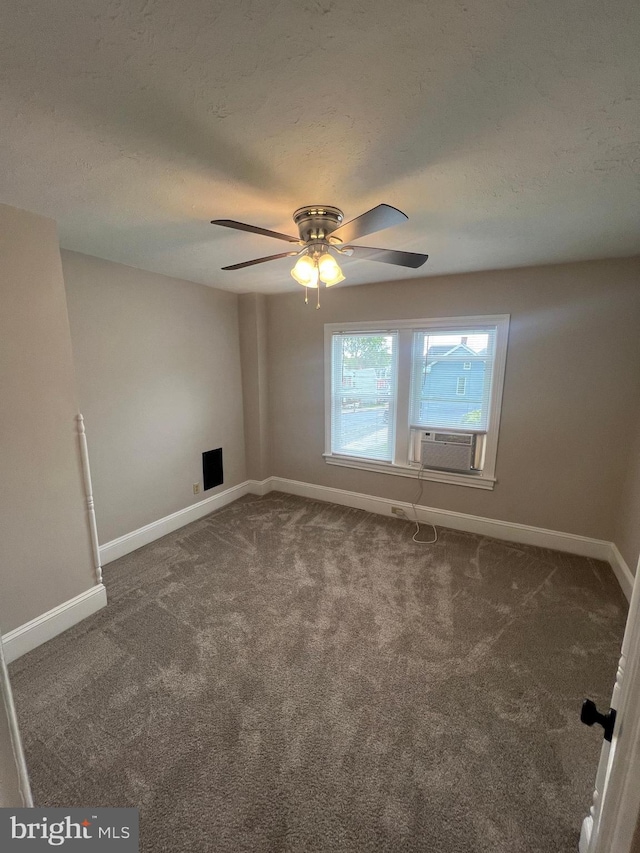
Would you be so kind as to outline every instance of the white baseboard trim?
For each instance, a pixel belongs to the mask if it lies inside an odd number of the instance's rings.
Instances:
[[[419,521],[511,542],[532,545],[593,558],[609,562],[626,597],[630,599],[633,577],[615,544],[611,542],[537,527],[418,505],[417,512]],[[274,490],[360,509],[384,515],[392,515],[391,509],[394,505],[404,510],[410,518],[414,518],[412,504],[364,494],[277,477],[272,477],[261,484],[263,494]]]
[[[272,485],[273,477],[270,477],[261,481],[253,480],[248,482],[251,484],[250,493],[260,496],[263,496],[274,490],[275,487]]]
[[[610,563],[622,590],[630,602],[634,581],[634,576],[615,543],[610,543],[611,548],[609,560]]]
[[[99,610],[107,604],[106,590],[103,584],[96,584],[95,586],[4,635],[2,641],[5,658],[7,663],[11,662],[65,631]]]
[[[190,523],[199,519],[247,494],[264,494],[260,490],[262,484],[257,481],[247,480],[242,483],[218,493],[201,501],[133,531],[104,544],[99,547],[101,562],[103,566]]]
[[[263,496],[272,491],[277,491],[364,510],[384,515],[392,515],[391,507],[401,507],[411,519],[414,512],[410,503],[277,477],[271,477],[262,481],[248,480],[101,546],[100,555],[103,565],[156,540],[248,494]],[[557,531],[430,507],[418,506],[417,511],[419,521],[512,542],[533,545],[594,558],[609,562],[625,596],[630,600],[634,577],[616,545],[612,542]],[[46,642],[99,610],[107,604],[106,587],[101,583],[2,636],[2,641],[5,658],[8,663]]]
[[[528,544],[600,559],[609,560],[611,542],[526,525],[424,506],[417,506],[418,521],[513,542]],[[413,507],[409,503],[322,486],[274,477],[272,481],[272,489],[365,510],[385,515],[392,515],[391,509],[394,505],[404,510],[409,518],[413,518]]]
[[[584,818],[582,825],[579,842],[579,848],[578,846],[579,853],[587,853],[590,845],[593,826],[593,819],[590,815]]]
[[[392,515],[391,509],[394,505],[404,510],[413,519],[413,510],[410,503],[278,477],[270,477],[262,481],[248,480],[112,541],[100,546],[101,564],[106,564],[162,537],[248,494],[263,496],[274,490],[385,515]],[[531,526],[430,507],[417,506],[418,521],[516,543],[527,544],[580,555],[609,562],[626,597],[630,599],[634,578],[614,542]]]

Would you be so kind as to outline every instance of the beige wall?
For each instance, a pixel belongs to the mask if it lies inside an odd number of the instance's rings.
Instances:
[[[0,626],[7,632],[90,588],[95,582],[75,418],[78,412],[66,302],[55,223],[49,219],[0,205],[0,483],[0,517],[2,528],[0,539]]]
[[[248,478],[260,481],[270,476],[269,415],[267,360],[267,296],[248,292],[239,297],[240,342],[242,370],[245,435],[245,448]]]
[[[631,571],[635,573],[637,568],[640,551],[640,427],[637,420],[635,441],[630,441],[626,448],[628,456],[628,465],[626,475],[622,483],[619,509],[615,531],[614,540]]]
[[[237,296],[205,286],[174,279],[63,250],[62,255],[81,408],[86,424],[100,543],[104,543],[190,505],[246,479],[238,327]],[[202,451],[223,447],[224,485],[194,497],[191,484],[202,481]]]
[[[633,434],[637,422],[640,354],[640,289],[638,281],[640,258],[468,274],[353,287],[337,287],[323,294],[321,310],[304,305],[302,292],[269,298],[269,371],[272,474],[282,477],[407,501],[415,495],[416,480],[329,466],[323,461],[324,431],[323,324],[347,321],[510,313],[511,323],[496,474],[499,481],[492,492],[427,481],[422,501],[425,505],[609,540],[614,537],[620,490],[628,465],[628,446],[624,438]]]

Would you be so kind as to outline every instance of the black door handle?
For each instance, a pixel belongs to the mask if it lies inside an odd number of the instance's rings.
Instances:
[[[604,727],[604,739],[611,743],[616,717],[616,711],[610,708],[607,714],[603,714],[598,711],[595,703],[589,699],[585,699],[582,706],[580,718],[582,723],[592,727],[596,723]]]

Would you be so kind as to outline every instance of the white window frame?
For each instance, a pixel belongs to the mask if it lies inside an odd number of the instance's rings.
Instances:
[[[466,377],[457,377],[457,381],[456,394],[458,396],[466,396]]]
[[[466,371],[470,371],[471,369],[472,363],[470,362],[464,362],[463,365],[463,369]]]
[[[450,317],[337,323],[325,324],[325,450],[323,457],[328,464],[394,475],[483,489],[493,489],[496,483],[495,472],[507,350],[510,314]],[[484,435],[484,463],[481,471],[462,473],[422,469],[419,463],[411,462],[410,396],[413,335],[414,331],[426,329],[437,331],[479,330],[485,327],[496,327],[495,354],[487,427],[486,431],[476,431]],[[396,367],[396,395],[395,422],[388,425],[395,433],[394,454],[392,462],[372,461],[331,452],[331,376],[332,336],[337,333],[355,333],[373,331],[383,333],[398,332]]]

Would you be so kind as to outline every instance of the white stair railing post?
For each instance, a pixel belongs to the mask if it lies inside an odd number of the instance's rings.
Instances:
[[[102,584],[102,576],[97,527],[91,479],[88,449],[83,415],[78,413],[77,417],[83,475],[86,499],[88,520],[89,525],[92,548],[96,579],[97,584]]]

